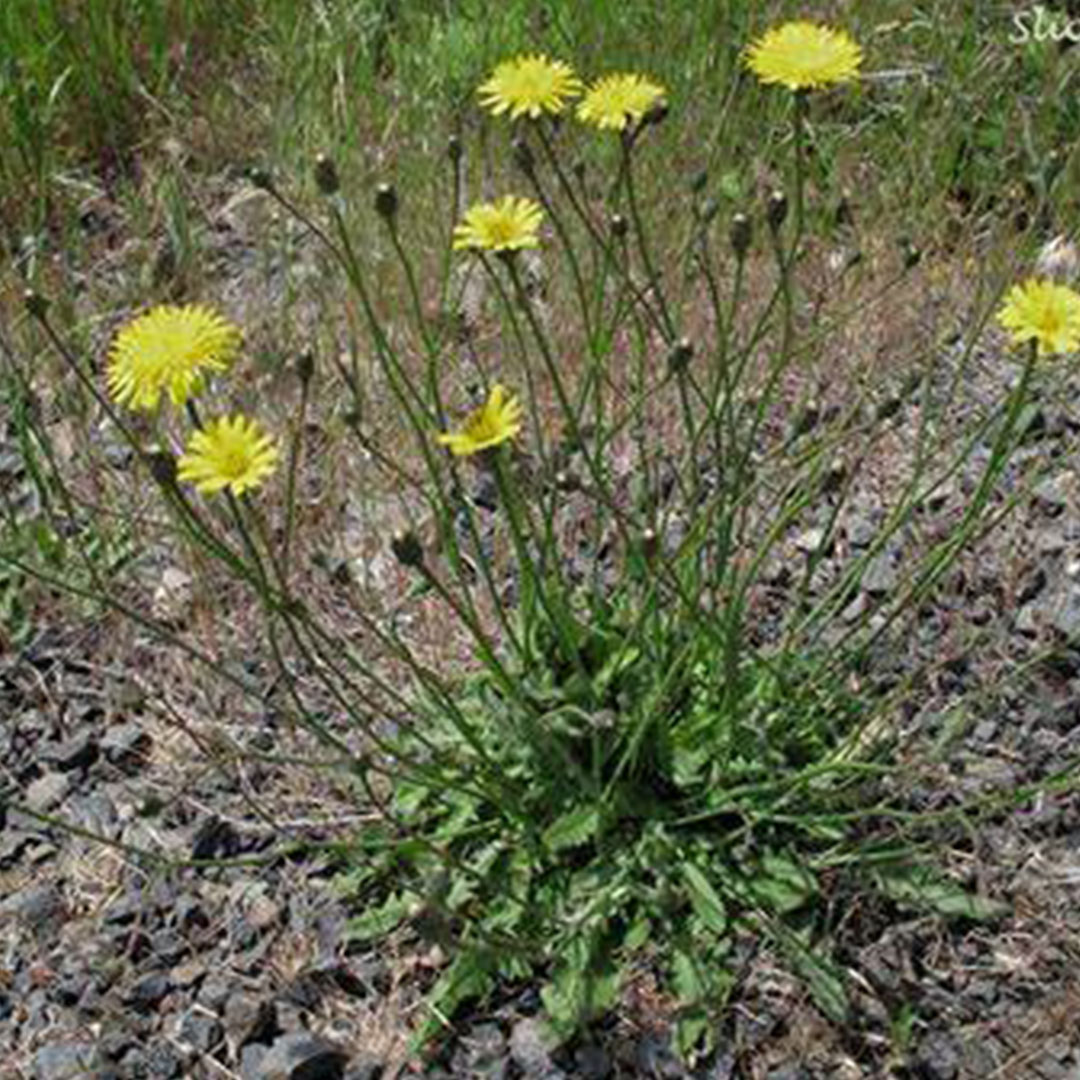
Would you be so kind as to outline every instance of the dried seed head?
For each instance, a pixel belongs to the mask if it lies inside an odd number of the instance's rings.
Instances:
[[[329,196],[336,194],[340,189],[340,182],[334,161],[328,155],[320,153],[316,157],[314,167],[314,175],[317,187],[322,194]]]
[[[559,470],[555,476],[555,484],[558,490],[569,493],[580,489],[580,479],[574,472],[567,470]]]
[[[737,259],[744,259],[751,245],[753,232],[752,222],[749,216],[740,212],[732,216],[729,232],[730,243]]]
[[[920,263],[922,258],[922,251],[909,240],[905,238],[902,242],[904,269],[912,269]]]
[[[400,564],[408,568],[419,568],[423,566],[424,560],[424,553],[422,544],[416,533],[411,528],[396,532],[391,540],[391,551]]]
[[[29,315],[37,319],[42,320],[47,316],[51,302],[41,294],[32,289],[27,289],[24,293],[23,298],[24,306]]]
[[[399,207],[399,201],[394,185],[387,183],[380,183],[377,188],[374,203],[375,209],[379,216],[388,222],[392,222],[395,218]]]
[[[690,189],[692,193],[699,194],[703,191],[708,181],[708,174],[707,170],[702,169],[695,174],[691,179],[690,184]]]
[[[455,135],[451,135],[448,139],[446,148],[448,157],[452,163],[456,165],[461,159],[463,155],[463,149],[461,141],[459,137]]]
[[[659,553],[659,538],[657,533],[651,528],[646,528],[641,535],[641,548],[644,558],[651,563]]]
[[[148,451],[145,455],[145,462],[152,477],[161,487],[175,487],[177,479],[177,464],[174,455],[166,449],[157,448]]]
[[[304,350],[297,359],[296,364],[296,373],[298,378],[302,385],[306,387],[310,382],[314,374],[315,366],[314,353],[310,348]]]
[[[670,371],[677,374],[683,372],[688,368],[694,353],[694,347],[689,338],[683,337],[678,340],[670,351],[668,358],[668,366]]]
[[[270,191],[274,189],[273,179],[269,170],[261,167],[255,167],[249,170],[248,176],[249,180],[253,186],[261,190]]]
[[[629,229],[629,223],[625,216],[619,213],[616,213],[611,216],[610,223],[610,229],[613,236],[617,239],[623,239],[627,236]]]
[[[774,190],[769,197],[767,205],[767,219],[769,226],[774,233],[779,231],[787,217],[788,209],[788,200],[786,194],[779,190]]]

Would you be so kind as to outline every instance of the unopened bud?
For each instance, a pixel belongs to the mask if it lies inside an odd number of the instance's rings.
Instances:
[[[47,315],[50,307],[50,303],[49,299],[32,289],[28,289],[24,293],[23,299],[25,308],[29,315],[40,320],[44,319]]]
[[[616,212],[610,219],[610,229],[613,236],[617,239],[623,239],[627,236],[629,228],[629,223],[625,216]]]
[[[315,160],[314,175],[317,187],[322,194],[329,196],[336,194],[340,188],[340,182],[334,161],[325,154],[318,154]]]
[[[659,552],[659,538],[657,533],[651,528],[646,528],[641,535],[641,548],[642,554],[647,561],[652,562],[656,557]]]
[[[374,202],[375,209],[379,216],[389,222],[395,218],[399,207],[399,201],[394,185],[387,183],[382,183],[377,186]]]
[[[419,568],[423,566],[424,558],[424,553],[422,545],[416,533],[409,528],[395,533],[391,541],[391,551],[400,564],[408,568]]]
[[[905,245],[904,258],[904,263],[905,269],[912,269],[920,263],[922,258],[922,253],[920,249],[911,243]]]
[[[446,148],[448,157],[452,163],[456,165],[461,159],[463,155],[463,149],[460,138],[456,135],[452,135],[448,138]]]
[[[303,386],[307,386],[313,377],[315,368],[314,354],[311,349],[305,349],[296,360],[296,371],[297,377]]]
[[[175,457],[170,451],[163,449],[155,449],[147,452],[145,456],[146,465],[153,479],[162,487],[172,487],[176,485],[177,477],[177,465]]]
[[[693,357],[694,351],[693,344],[689,338],[683,337],[676,342],[668,356],[668,366],[670,371],[677,374],[684,372],[688,367]]]
[[[558,490],[569,493],[580,489],[580,479],[574,472],[566,470],[559,470],[555,476],[555,484]]]
[[[272,191],[274,187],[271,173],[267,169],[260,167],[254,167],[249,171],[248,176],[249,180],[253,186],[261,190]]]
[[[532,176],[535,169],[535,159],[531,148],[526,140],[520,136],[513,140],[512,151],[515,164],[526,176]]]
[[[788,207],[788,202],[786,194],[778,189],[770,194],[767,205],[767,219],[770,229],[775,233],[779,231],[787,217]]]
[[[730,243],[737,259],[744,259],[752,243],[753,230],[751,218],[743,213],[737,213],[732,217],[729,232]]]

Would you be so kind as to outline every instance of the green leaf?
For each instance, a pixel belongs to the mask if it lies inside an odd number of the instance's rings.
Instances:
[[[760,876],[755,876],[751,883],[752,890],[757,898],[771,910],[778,914],[789,913],[801,907],[817,894],[818,890],[816,879],[807,869],[787,857],[768,852],[760,859]]]
[[[392,894],[380,905],[372,908],[348,921],[346,933],[351,941],[365,942],[389,932],[409,916],[414,902],[401,894]]]
[[[694,911],[706,926],[716,934],[722,935],[727,931],[728,922],[725,908],[722,900],[709,881],[698,867],[690,863],[684,863],[682,869],[683,876]]]
[[[671,978],[676,993],[680,1001],[685,1004],[694,1004],[703,1000],[706,995],[706,986],[696,960],[688,952],[677,948],[671,960]]]
[[[727,198],[733,201],[739,201],[743,198],[742,191],[742,185],[738,173],[734,171],[730,170],[721,174],[718,180],[718,187],[721,193]]]
[[[553,852],[580,846],[590,841],[598,833],[600,822],[599,810],[592,806],[582,806],[559,818],[545,831],[543,838],[545,845]]]
[[[970,893],[957,884],[939,875],[928,867],[917,865],[908,865],[879,870],[874,874],[875,883],[889,898],[902,905],[933,910],[949,917],[962,917],[977,921],[990,920],[1006,914],[1010,909],[1006,903]]]
[[[675,1025],[674,1042],[676,1051],[683,1060],[688,1061],[704,1035],[706,1042],[704,1049],[707,1053],[711,1049],[709,1043],[712,1027],[708,1012],[703,1009],[694,1009],[678,1017]]]
[[[623,948],[629,952],[636,951],[649,941],[652,931],[652,922],[647,916],[639,919],[629,928],[623,940]]]
[[[462,1002],[472,998],[483,998],[493,989],[494,981],[489,971],[486,956],[478,950],[469,950],[458,955],[444,971],[425,999],[431,1014],[419,1027],[413,1040],[414,1051],[447,1025]]]
[[[842,981],[832,968],[812,955],[809,951],[803,950],[797,960],[797,967],[804,978],[817,1004],[829,1018],[838,1023],[844,1023],[848,1020],[849,1004]]]

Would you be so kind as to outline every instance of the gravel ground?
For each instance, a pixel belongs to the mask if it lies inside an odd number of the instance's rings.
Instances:
[[[738,986],[710,1057],[688,1069],[670,1052],[666,1003],[644,971],[619,1010],[572,1045],[554,1048],[544,1042],[536,987],[508,987],[482,1011],[458,1019],[433,1060],[411,1063],[406,1052],[409,1025],[445,956],[406,935],[363,953],[350,947],[329,841],[345,836],[360,817],[349,789],[325,770],[300,770],[279,757],[315,753],[270,707],[209,697],[155,645],[105,620],[83,621],[69,611],[50,617],[30,643],[0,660],[0,792],[12,801],[0,811],[0,1076],[37,1078],[371,1078],[401,1075],[502,1078],[707,1077],[711,1080],[888,1077],[1064,1080],[1080,1076],[1080,849],[1080,799],[1068,785],[982,817],[976,830],[947,835],[942,857],[957,881],[1005,904],[1008,914],[990,923],[905,914],[878,901],[836,895],[835,946],[849,976],[856,1017],[844,1030],[830,1023],[760,941],[739,941],[733,958]],[[896,779],[914,806],[943,810],[968,797],[1036,785],[1073,766],[1080,746],[1080,617],[1080,488],[1073,464],[1080,418],[1072,408],[1080,383],[1072,381],[1025,417],[1027,435],[1002,488],[1005,493],[1044,466],[1049,471],[977,555],[963,558],[915,620],[890,637],[868,678],[888,680],[922,672],[896,723],[907,751]],[[813,589],[823,589],[872,539],[898,448],[911,445],[924,401],[899,394],[878,404],[895,414],[891,434],[871,459],[862,457],[842,526],[815,572]],[[987,450],[983,446],[879,557],[838,629],[896,595],[913,554],[955,520]],[[817,553],[830,496],[825,493],[755,597],[762,639],[795,586],[788,568]],[[994,400],[1017,369],[998,355],[978,353],[943,416],[959,429]],[[229,868],[167,870],[131,850],[149,850],[170,859],[230,858]],[[185,611],[187,580],[161,575],[157,601]],[[960,354],[945,349],[935,393],[950,381]],[[111,847],[48,824],[51,815],[114,843]],[[252,678],[269,688],[268,671],[237,645]]]

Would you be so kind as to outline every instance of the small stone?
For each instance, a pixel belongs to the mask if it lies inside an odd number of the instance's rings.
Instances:
[[[193,960],[174,966],[169,973],[175,988],[186,989],[193,987],[203,979],[208,971],[205,964],[197,960]]]
[[[156,962],[170,967],[178,963],[188,951],[189,947],[186,941],[175,931],[167,929],[153,933],[150,943],[150,950]]]
[[[17,891],[0,902],[0,922],[5,918],[15,918],[36,931],[46,928],[65,914],[66,909],[63,897],[54,884],[32,885]]]
[[[126,771],[139,767],[144,761],[152,743],[151,737],[135,723],[122,723],[110,727],[100,741],[100,748],[108,762]]]
[[[86,769],[96,761],[99,751],[98,743],[91,733],[85,731],[76,734],[60,743],[47,747],[43,750],[42,757],[56,766],[58,770],[65,772],[77,769]]]
[[[32,782],[26,790],[25,801],[28,809],[41,813],[46,813],[60,805],[71,789],[73,783],[66,774],[55,772],[47,772]]]
[[[282,916],[282,907],[267,896],[259,895],[248,905],[245,915],[248,923],[256,931],[263,931],[268,929],[279,922]]]
[[[811,556],[823,551],[826,547],[827,535],[825,529],[818,527],[814,527],[804,531],[794,541],[795,548],[805,555]]]
[[[302,1008],[293,1002],[279,999],[274,1002],[275,1018],[275,1026],[281,1033],[289,1033],[301,1031],[306,1027]]]
[[[855,548],[867,547],[871,545],[877,533],[877,528],[869,516],[863,513],[856,512],[845,522],[845,530],[849,544]]]
[[[234,1048],[240,1048],[249,1043],[262,1041],[273,1032],[274,1022],[274,1010],[271,1002],[257,998],[246,992],[240,991],[231,994],[224,1003],[223,1019],[227,1037]]]
[[[108,926],[126,926],[131,924],[141,915],[144,905],[142,897],[137,892],[129,892],[123,896],[109,904],[103,912],[103,922]]]
[[[197,999],[199,1003],[216,1012],[223,1010],[233,991],[233,985],[224,975],[212,972],[208,975],[198,991]]]
[[[1060,475],[1049,477],[1041,482],[1033,489],[1032,496],[1034,505],[1044,514],[1049,517],[1055,517],[1059,515],[1067,508],[1069,499],[1068,492],[1071,483],[1066,476]]]
[[[337,1045],[309,1032],[299,1031],[280,1036],[272,1045],[268,1053],[262,1058],[257,1074],[259,1080],[343,1080],[348,1055]]]
[[[116,807],[108,796],[102,793],[94,792],[87,795],[72,795],[65,802],[66,817],[73,823],[98,836],[105,837],[114,837],[119,831],[119,818]]]
[[[209,1054],[224,1038],[224,1030],[216,1017],[194,1007],[183,1015],[177,1028],[177,1039],[193,1051],[203,1054]]]
[[[1048,528],[1044,531],[1041,529],[1036,539],[1036,550],[1041,556],[1052,557],[1061,554],[1067,547],[1067,541],[1063,532],[1056,528]]]
[[[177,898],[173,908],[175,925],[180,931],[189,934],[194,930],[209,927],[210,921],[200,899],[196,896],[189,894],[184,894]]]
[[[575,1062],[580,1076],[585,1080],[604,1080],[611,1075],[612,1067],[610,1059],[602,1047],[594,1044],[588,1044],[578,1049],[575,1055]]]
[[[1070,586],[1059,591],[1058,595],[1048,604],[1048,612],[1051,626],[1063,636],[1069,639],[1073,639],[1080,635],[1080,588]]]
[[[510,1043],[510,1053],[513,1060],[528,1077],[536,1077],[544,1075],[552,1068],[551,1055],[554,1045],[552,1040],[539,1020],[529,1017],[516,1022],[511,1030]]]
[[[1037,604],[1029,603],[1018,610],[1013,624],[1016,632],[1026,637],[1038,637],[1039,621],[1037,611]]]
[[[268,1046],[258,1043],[253,1043],[243,1047],[240,1057],[240,1075],[243,1080],[261,1080],[261,1065],[269,1050]]]
[[[34,1080],[80,1080],[92,1074],[94,1070],[100,1066],[100,1060],[94,1046],[83,1042],[52,1043],[39,1049],[34,1056],[32,1067]]]
[[[154,617],[162,622],[175,625],[183,622],[191,606],[193,598],[191,575],[176,567],[167,567],[161,574],[152,599],[151,610]]]
[[[149,1045],[145,1053],[147,1073],[151,1080],[173,1080],[183,1075],[183,1063],[171,1045],[162,1039],[157,1039]]]
[[[870,561],[866,568],[862,578],[862,587],[865,592],[872,595],[884,595],[890,593],[896,588],[898,580],[898,573],[894,565],[890,552],[882,552]]]
[[[862,617],[867,608],[867,601],[865,593],[860,593],[845,607],[841,613],[841,619],[846,623],[851,623],[856,621]]]
[[[161,971],[155,971],[143,977],[132,985],[124,997],[125,1003],[136,1010],[145,1012],[154,1008],[172,990],[172,982],[167,972]]]

